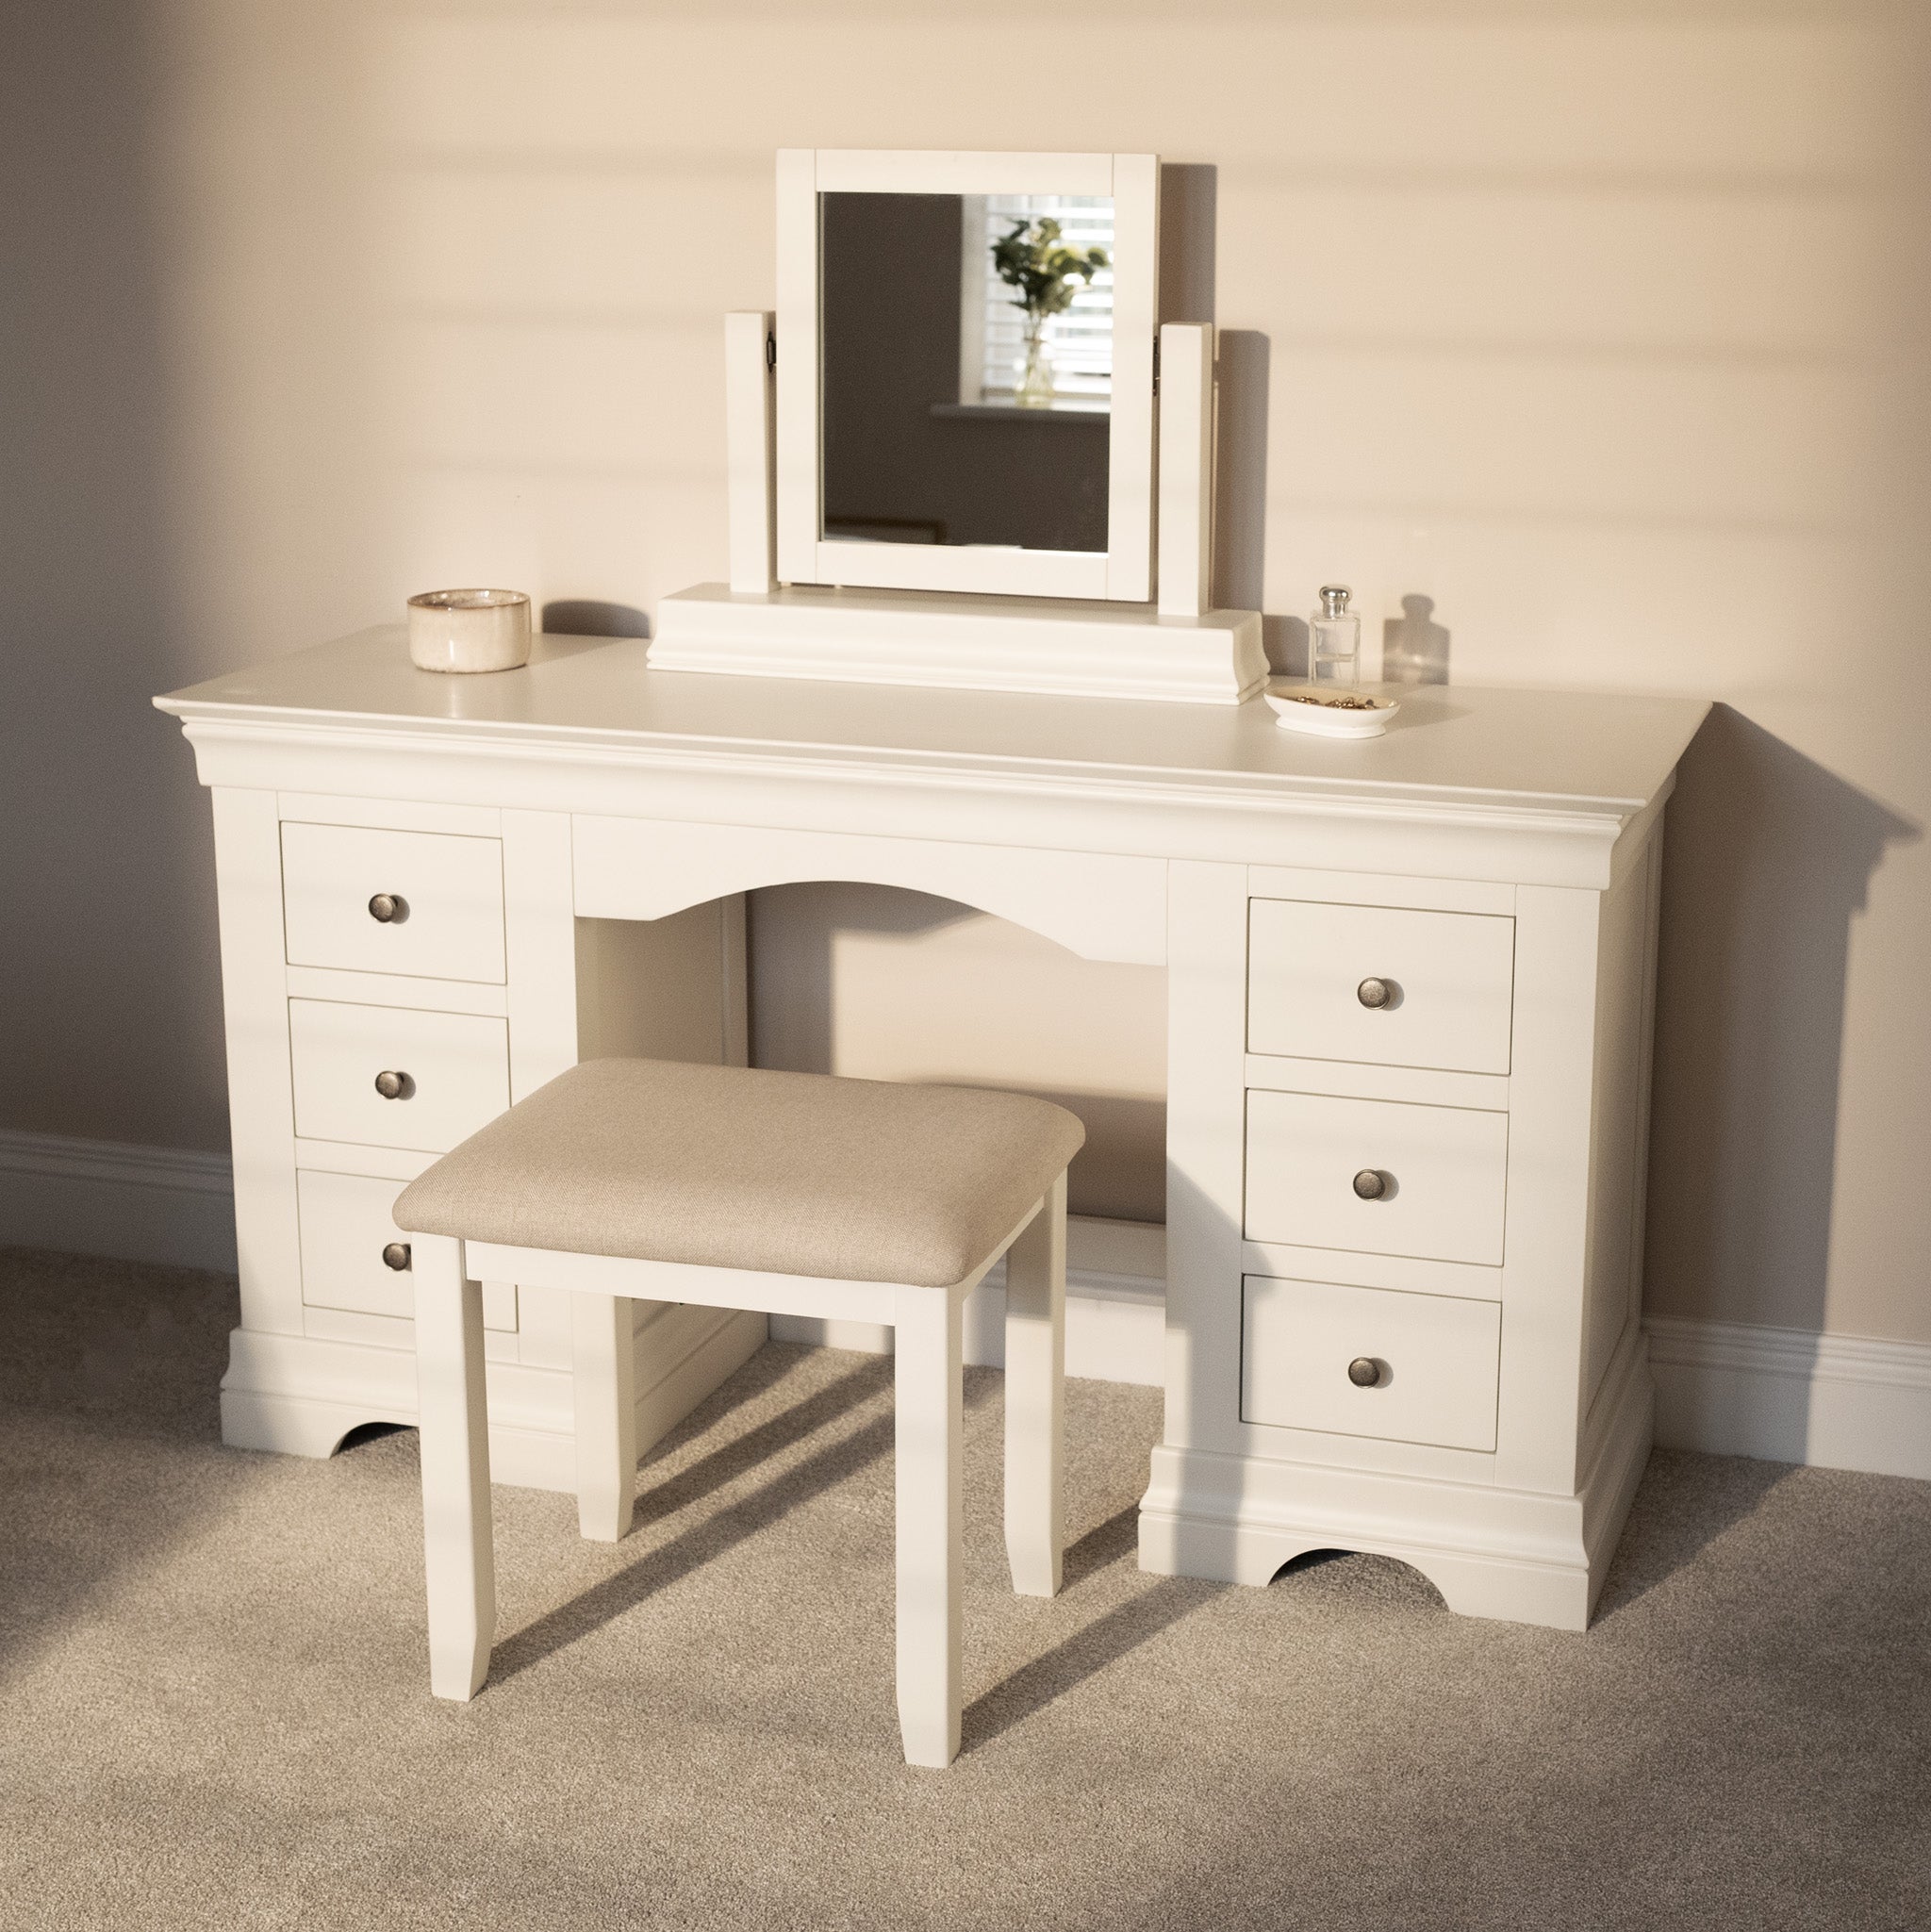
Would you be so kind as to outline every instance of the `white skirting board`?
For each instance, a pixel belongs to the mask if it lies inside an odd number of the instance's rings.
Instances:
[[[1664,1445],[1931,1479],[1931,1345],[1655,1316],[1645,1320],[1657,1393],[1657,1440]],[[0,1246],[29,1247],[232,1273],[236,1266],[228,1160],[218,1155],[0,1130]],[[1158,1386],[1163,1379],[1164,1230],[1154,1226],[1074,1217],[1069,1223],[1067,1369],[1074,1376]],[[996,1273],[967,1305],[967,1360],[999,1365],[1004,1293]],[[773,1322],[775,1336],[878,1350],[887,1345],[884,1330],[822,1332],[823,1325]]]
[[[1664,1445],[1931,1480],[1931,1346],[1749,1325],[1653,1316],[1645,1319],[1657,1399],[1657,1440]]]
[[[0,1130],[0,1244],[233,1273],[237,1266],[230,1160],[224,1155]]]
[[[419,1410],[413,1351],[239,1329],[231,1334],[229,1366],[222,1386],[223,1442],[234,1447],[325,1459],[353,1428],[376,1421],[414,1427]],[[648,1347],[640,1335],[635,1421],[640,1449],[646,1449],[763,1346],[767,1324],[760,1314],[674,1305],[653,1318]],[[506,1362],[489,1362],[490,1454],[494,1480],[569,1493],[576,1484],[569,1373]]]

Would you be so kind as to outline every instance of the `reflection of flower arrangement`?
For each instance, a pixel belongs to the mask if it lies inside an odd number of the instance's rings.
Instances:
[[[1005,236],[992,244],[993,261],[999,279],[1018,291],[1011,304],[1026,313],[1026,360],[1015,399],[1022,406],[1049,406],[1054,393],[1052,368],[1045,335],[1048,322],[1072,306],[1076,278],[1089,287],[1096,273],[1111,266],[1106,251],[1098,245],[1081,250],[1063,242],[1061,224],[1049,216],[1033,221],[1018,220]]]

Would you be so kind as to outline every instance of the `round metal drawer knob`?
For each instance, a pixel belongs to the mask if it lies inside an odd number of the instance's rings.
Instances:
[[[1357,1173],[1353,1179],[1352,1187],[1356,1196],[1364,1200],[1377,1200],[1385,1197],[1389,1187],[1389,1177],[1378,1170],[1365,1169]]]
[[[1378,1010],[1390,1007],[1395,999],[1396,989],[1393,982],[1372,976],[1361,982],[1357,989],[1357,997],[1360,1004],[1367,1009]]]
[[[398,894],[377,893],[368,902],[369,915],[379,923],[400,923],[407,918],[409,909],[406,900]]]
[[[388,1243],[382,1250],[382,1260],[387,1267],[396,1272],[408,1271],[412,1264],[411,1247],[408,1243]]]
[[[1347,1372],[1350,1382],[1359,1387],[1375,1387],[1381,1381],[1382,1364],[1375,1359],[1362,1357],[1350,1362]]]
[[[378,1094],[386,1099],[407,1099],[415,1092],[415,1082],[406,1072],[396,1070],[383,1070],[376,1075],[373,1084]]]

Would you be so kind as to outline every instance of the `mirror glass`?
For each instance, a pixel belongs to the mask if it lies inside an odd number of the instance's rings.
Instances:
[[[833,192],[819,194],[823,537],[835,540],[1103,553],[1107,550],[1113,332],[1114,203],[1111,198]]]

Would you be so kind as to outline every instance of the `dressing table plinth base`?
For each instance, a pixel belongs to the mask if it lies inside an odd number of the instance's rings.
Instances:
[[[322,1458],[332,1455],[353,1429],[375,1422],[414,1428],[419,1417],[414,1347],[389,1347],[241,1329],[231,1331],[230,1362],[221,1392],[222,1440],[232,1447]],[[650,1330],[650,1358],[638,1381],[635,1409],[637,1452],[643,1453],[755,1352],[767,1339],[767,1323],[760,1314],[683,1307],[667,1310],[664,1326]],[[493,1360],[488,1364],[490,1397],[489,1455],[495,1481],[573,1494],[578,1478],[570,1372]]]
[[[1575,1631],[1586,1629],[1647,1460],[1653,1430],[1654,1387],[1640,1362],[1623,1382],[1585,1478],[1572,1496],[1164,1446],[1152,1451],[1152,1479],[1140,1511],[1140,1566],[1148,1572],[1265,1587],[1292,1559],[1313,1550],[1340,1549],[1385,1555],[1411,1565],[1436,1586],[1449,1610]]]

